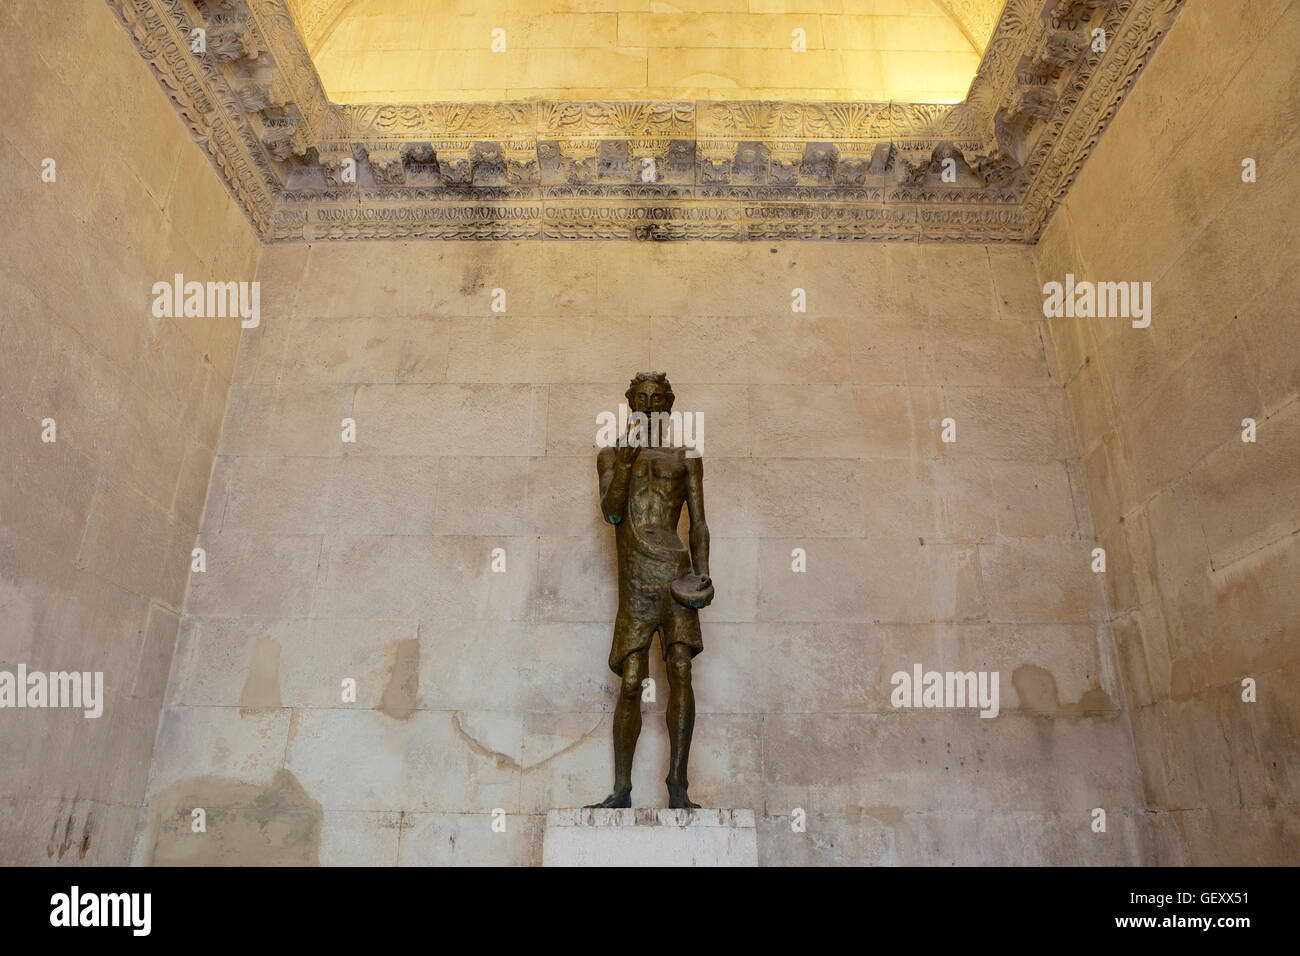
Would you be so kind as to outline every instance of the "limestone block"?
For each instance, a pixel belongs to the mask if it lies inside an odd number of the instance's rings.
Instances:
[[[592,580],[615,582],[617,573],[614,535],[612,531],[593,542],[589,537],[551,535],[540,539],[538,562],[539,572],[527,605],[527,612],[532,619],[543,621],[612,621],[617,607],[617,590],[615,586],[593,588]]]
[[[171,607],[178,608],[183,600],[193,538],[193,531],[176,523],[156,505],[138,493],[101,476],[87,520],[85,531],[77,557],[78,565],[142,596],[156,598]]]
[[[1055,370],[1058,380],[1068,384],[1097,351],[1091,336],[1091,325],[1076,318],[1063,317],[1057,318],[1053,317],[1047,320],[1054,352]]]
[[[909,456],[913,443],[917,407],[929,397],[924,390],[892,386],[864,386],[856,388],[832,385],[752,387],[750,391],[751,417],[763,424],[762,447],[769,456],[787,458],[900,458]]]
[[[706,84],[715,88],[783,87],[800,89],[833,87],[856,87],[863,91],[865,99],[888,98],[878,63],[874,65],[869,57],[850,65],[845,63],[846,54],[810,48],[806,53],[791,52],[787,33],[787,41],[781,50],[688,48],[650,48],[643,64],[647,84],[653,87],[691,87]]]
[[[223,521],[229,484],[232,479],[237,458],[217,455],[212,460],[210,477],[206,486],[207,497],[202,506],[202,517],[197,530],[204,532],[215,532],[220,530]]]
[[[194,545],[206,550],[206,572],[191,572],[188,551],[181,556],[181,566],[190,579],[185,608],[187,614],[241,617],[306,617],[310,609],[323,542],[320,535],[282,535],[240,533],[200,534]]]
[[[710,572],[717,592],[712,604],[701,612],[703,627],[708,628],[712,622],[755,620],[757,604],[759,540],[752,538],[721,537],[711,532],[710,557]]]
[[[1135,566],[1132,553],[1128,547],[1128,531],[1123,525],[1117,525],[1096,538],[1097,543],[1105,550],[1107,557],[1106,574],[1097,576],[1105,591],[1109,610],[1114,614],[1134,609],[1141,603],[1142,597],[1138,590],[1138,581],[1145,570]]]
[[[656,317],[651,320],[651,368],[669,370],[671,380],[694,383],[803,383],[852,381],[847,326],[842,319],[795,314],[777,317]]]
[[[1148,501],[1145,509],[1152,546],[1155,578],[1165,589],[1177,587],[1189,579],[1203,575],[1209,570],[1209,553],[1201,523],[1191,517],[1198,512],[1199,503],[1194,496],[1194,486],[1185,481],[1170,486]]]
[[[990,539],[998,533],[999,518],[1012,503],[1013,490],[995,486],[992,479],[992,461],[970,459],[932,462],[936,502],[939,509],[937,539],[962,543]]]
[[[26,408],[34,419],[54,418],[58,424],[58,442],[64,442],[102,465],[122,461],[123,453],[116,443],[117,436],[125,429],[118,416],[135,413],[136,409],[123,410],[123,397],[131,391],[122,372],[99,356],[79,345],[76,334],[57,324],[51,324],[42,338],[47,344],[36,357]]]
[[[138,661],[140,643],[149,611],[150,598],[127,589],[93,571],[71,566],[65,558],[28,547],[31,556],[10,566],[9,577],[15,598],[16,624],[30,627],[30,642],[25,654],[28,661],[49,661],[51,671],[71,667],[81,670],[102,670],[114,694],[128,694]],[[28,604],[28,594],[34,592],[44,597],[39,603]],[[85,635],[95,633],[96,642],[87,645]]]
[[[600,514],[595,456],[582,454],[573,456],[551,455],[531,459],[528,464],[526,514],[527,530],[536,534],[587,534],[593,539],[600,535],[612,533],[612,527],[606,524]]]
[[[961,497],[960,491],[949,496],[951,485],[940,490],[941,483],[934,462],[900,459],[865,460],[855,463],[854,470],[861,485],[861,506],[865,516],[865,533],[874,536],[903,538],[918,537],[938,538],[944,536],[944,523],[941,517],[951,514],[952,501]],[[960,484],[979,479],[970,474],[955,480]],[[992,532],[994,524],[989,520],[988,529]],[[944,479],[953,477],[945,472]],[[985,501],[992,497],[986,493]]]
[[[1284,866],[1293,864],[1294,855],[1288,848],[1294,846],[1298,835],[1294,812],[1284,807],[1234,807],[1221,809],[1189,808],[1169,812],[1175,818],[1182,844],[1179,849],[1190,859],[1207,861],[1208,866]],[[1220,839],[1223,832],[1241,833],[1243,838],[1227,841]]]
[[[319,708],[295,712],[295,732],[284,754],[285,767],[299,779],[306,791],[329,810],[355,811],[486,812],[498,806],[512,812],[516,799],[520,732],[518,715],[417,710],[409,719],[397,720],[378,711]]]
[[[215,449],[218,443],[225,415],[228,409],[228,399],[230,391],[230,382],[214,367],[204,366],[201,371],[203,382],[203,401],[199,409],[198,419],[194,427],[194,437],[201,444],[210,449]]]
[[[986,812],[905,813],[895,837],[900,865],[940,865],[973,866],[1019,864],[1047,866],[1094,865],[1152,865],[1155,861],[1154,848],[1145,814],[1139,807],[1111,807],[1107,809],[1107,833],[1095,833],[1090,829],[1091,811],[1053,812],[1010,810]]]
[[[933,320],[923,315],[896,316],[885,314],[851,317],[849,322],[854,380],[859,385],[922,385],[936,383],[934,364],[928,344],[931,340]]]
[[[130,690],[130,696],[138,699],[162,702],[165,692],[177,637],[179,619],[176,613],[158,604],[151,604],[139,648],[139,655]]]
[[[608,791],[613,769],[608,715],[570,712],[525,714],[524,758],[521,797],[525,810],[540,811],[555,803],[581,804],[602,798]],[[763,781],[760,751],[760,718],[752,714],[720,714],[698,722],[692,744],[690,794],[700,804],[732,803],[752,797]],[[633,805],[639,807],[661,807],[666,801],[665,775],[669,756],[667,729],[661,714],[666,700],[666,685],[658,650],[653,651],[651,673],[658,685],[657,703],[644,705],[642,730],[633,767]],[[606,673],[611,689],[618,679]],[[708,666],[708,659],[701,654],[700,667]]]
[[[1269,289],[1264,289],[1242,309],[1239,330],[1255,371],[1256,383],[1263,407],[1268,410],[1283,405],[1300,390],[1300,359],[1295,350],[1287,347],[1287,341],[1294,336],[1295,314],[1287,304],[1295,300],[1297,270],[1293,267],[1284,270],[1281,282]]]
[[[1083,622],[1101,618],[1103,611],[1098,575],[1091,571],[1092,556],[1090,543],[1074,537],[1054,538],[1005,539],[979,546],[980,569],[993,619],[999,621]]]
[[[562,49],[545,49],[519,50],[512,53],[512,72],[508,82],[515,88],[545,90],[590,87],[593,77],[601,77],[610,89],[637,89],[646,83],[647,60],[644,51],[636,48],[612,49],[587,48],[582,50]],[[486,47],[464,51],[462,60],[453,67],[450,60],[446,69],[435,69],[430,74],[428,90],[483,89],[502,82],[500,56]]]
[[[1071,411],[1078,450],[1085,456],[1109,436],[1118,420],[1118,416],[1101,363],[1085,360],[1084,367],[1065,385],[1065,393]]]
[[[529,456],[541,454],[546,434],[546,392],[541,388],[522,385],[412,385],[366,385],[357,389],[352,413],[358,425],[355,452],[368,455],[455,455],[482,454],[487,448],[503,456]],[[330,437],[342,448],[336,423],[330,430]]]
[[[1199,462],[1190,479],[1192,504],[1188,511],[1194,512],[1203,528],[1212,566],[1221,569],[1263,546],[1292,533],[1300,524],[1300,502],[1296,493],[1296,464],[1300,459],[1300,407],[1294,403],[1274,416],[1259,421],[1256,444],[1229,439]]]
[[[953,318],[931,323],[931,358],[938,383],[949,385],[1040,386],[1050,384],[1051,378],[1040,335],[1041,322],[991,322],[981,319]]]
[[[791,30],[798,28],[805,29],[808,50],[823,48],[819,18],[777,13],[738,13],[651,12],[647,13],[627,13],[618,17],[618,45],[628,47],[669,48],[695,47],[771,49],[790,50]]]
[[[200,371],[204,356],[196,349],[174,321],[149,315],[144,325],[145,340],[135,362],[130,366],[132,379],[149,397],[150,404],[176,422],[188,424],[196,419],[203,393]],[[222,319],[191,319],[190,322],[222,322]]]
[[[524,538],[447,536],[341,535],[327,539],[323,569],[313,604],[313,613],[323,616],[374,619],[437,617],[449,623],[482,620],[519,620],[533,604],[526,583],[533,579],[536,557],[536,543]],[[504,549],[506,572],[494,573],[491,569],[494,547]]]
[[[242,457],[233,459],[222,526],[223,531],[299,534],[321,533],[327,530],[327,511],[331,498],[332,477],[336,460],[309,457],[257,458]]]
[[[1300,711],[1294,695],[1287,689],[1294,687],[1300,666],[1293,661],[1273,671],[1261,674],[1260,681],[1267,692],[1259,697],[1258,705],[1249,711],[1254,739],[1261,758],[1270,793],[1277,795],[1293,795],[1300,791],[1300,761],[1289,742],[1296,739],[1296,731],[1300,724]]]
[[[870,539],[763,539],[759,553],[759,602],[757,619],[763,621],[871,621],[902,622],[976,618],[986,614],[975,552],[940,543],[920,545],[916,540],[874,538]],[[791,553],[796,546],[806,551],[807,572],[793,572]]]
[[[417,813],[404,814],[398,864],[404,866],[526,866],[536,863],[536,845],[540,839],[541,819],[537,814],[447,813]],[[503,825],[504,830],[494,828]]]
[[[161,507],[169,510],[174,494],[177,477],[181,471],[188,442],[185,428],[152,403],[147,394],[127,385],[122,391],[122,405],[109,440],[105,465],[122,482],[136,488]]]
[[[1082,461],[1083,480],[1094,533],[1105,534],[1115,526],[1129,503],[1121,498],[1117,485],[1119,477],[1116,473],[1116,458],[1119,453],[1119,437],[1112,434],[1085,454]]]
[[[290,385],[281,386],[248,385],[231,387],[226,423],[221,435],[221,453],[227,455],[258,455],[338,456],[343,453],[342,420],[346,417],[355,417],[362,412],[352,410],[354,392],[365,395],[366,389],[357,390],[344,386]],[[364,427],[358,418],[357,445],[368,440],[368,433],[377,430],[382,433],[384,426],[382,421],[374,428]]]
[[[511,536],[522,534],[525,528],[530,461],[520,458],[445,457],[437,460],[439,466],[437,505],[435,511],[434,528],[437,533],[448,534],[504,535]]]
[[[1005,459],[1038,458],[1065,458],[1071,453],[1073,443],[1066,424],[1063,395],[1060,389],[1050,386],[1039,388],[981,387],[944,387],[941,403],[926,420],[918,421],[920,448],[934,448],[934,453],[961,458],[971,457]],[[957,426],[955,443],[942,443],[941,418],[952,418]]]
[[[1008,537],[1050,537],[1068,535],[1077,530],[1070,483],[1065,467],[1057,461],[989,461],[987,467],[997,500],[997,520],[999,533]]]
[[[745,459],[725,459],[705,465],[705,505],[711,528],[732,536],[782,537],[805,536],[812,538],[855,536],[864,532],[858,462],[836,460],[814,461],[779,458],[753,458]]]
[[[40,542],[49,549],[67,557],[75,557],[96,492],[97,481],[92,463],[60,440],[48,445],[41,440],[42,427],[39,419],[20,414],[9,414],[0,419],[0,441],[9,450],[4,468],[4,482],[0,486],[0,509],[10,533],[33,542]]]
[[[1222,570],[1216,569],[1209,576],[1213,605],[1212,617],[1201,622],[1205,638],[1214,649],[1208,657],[1212,667],[1210,680],[1238,679],[1241,665],[1257,667],[1268,661],[1289,663],[1290,649],[1294,643],[1296,614],[1300,601],[1295,590],[1287,585],[1300,569],[1300,541],[1292,534],[1259,549]],[[1237,648],[1222,638],[1229,633],[1236,639]]]
[[[325,811],[321,819],[319,863],[323,866],[393,866],[399,863],[399,844],[403,835],[402,819],[400,813],[374,812]]]
[[[610,688],[609,700],[598,711],[577,711],[570,708],[557,708],[552,712],[525,713],[522,747],[524,771],[520,782],[520,810],[541,813],[557,802],[580,805],[604,798],[612,773],[611,717],[616,679],[607,671],[600,679]],[[633,768],[633,796],[636,803],[644,805],[662,801],[664,791],[663,778],[668,754],[665,728],[662,722],[646,711]],[[652,654],[652,675],[656,664]]]
[[[757,840],[753,810],[626,810],[552,810],[547,813],[543,852],[543,866],[758,866]]]
[[[915,662],[930,670],[998,670],[1001,713],[1023,709],[1019,686],[1032,693],[1023,708],[1029,713],[1077,713],[1085,696],[1098,690],[1099,640],[1105,639],[1089,625],[887,624],[760,624],[714,624],[717,640],[707,643],[709,654],[694,671],[698,713],[746,713],[760,701],[771,713],[894,713],[892,674],[901,671],[911,674]],[[1047,698],[1024,680],[1022,670],[1053,674]],[[1118,697],[1118,688],[1109,683],[1102,692]]]
[[[993,275],[987,250],[982,246],[958,244],[929,247],[922,252],[917,263],[927,276],[944,275],[943,283],[925,283],[903,271],[895,273],[895,283],[916,283],[911,293],[920,298],[921,311],[941,321],[944,326],[992,318],[998,314],[994,291]]]
[[[417,49],[478,49],[490,47],[492,28],[505,25],[510,49],[569,49],[587,47],[643,46],[648,44],[636,42],[622,42],[618,36],[619,18],[612,13],[549,13],[544,16],[520,16],[516,13],[505,19],[498,12],[455,16],[429,15],[423,20],[423,32],[405,41],[418,43]],[[378,49],[354,36],[352,42],[352,49]],[[394,39],[401,36],[401,20],[386,20],[380,22],[396,27]],[[618,9],[614,4],[605,4],[600,9]],[[362,20],[351,20],[352,24],[361,24]]]
[[[1042,307],[1044,298],[1041,291],[1042,283],[1038,278],[1034,257],[1040,253],[1038,246],[1031,252],[1022,248],[991,246],[987,248],[998,318],[1020,320],[1038,323],[1043,319]],[[1039,246],[1045,242],[1045,238],[1040,238]]]
[[[447,377],[449,381],[484,382],[585,382],[590,380],[592,368],[601,367],[608,355],[621,355],[641,369],[647,352],[645,322],[627,318],[606,318],[555,316],[542,320],[520,315],[494,316],[459,319],[451,324],[452,343],[447,364]]]
[[[290,711],[274,709],[244,712],[235,707],[167,707],[161,724],[150,773],[148,793],[151,797],[185,778],[211,776],[252,783],[268,783],[280,766],[290,725]]]
[[[192,530],[198,530],[202,522],[205,502],[211,478],[214,456],[211,448],[192,440],[186,443],[181,469],[176,481],[176,486],[170,509],[178,522]]]
[[[803,807],[809,811],[836,810],[855,804],[925,810],[1068,810],[1079,814],[1079,825],[1087,829],[1089,810],[1096,805],[1129,806],[1139,774],[1132,752],[1119,745],[1129,732],[1126,722],[1116,715],[1058,719],[1010,713],[987,720],[976,713],[926,709],[885,714],[770,714],[763,724],[763,755],[769,807]]]
[[[845,808],[805,814],[803,833],[793,830],[794,816],[784,808],[767,810],[757,816],[759,866],[886,866],[898,864],[894,828],[901,819],[903,810],[892,807],[851,805]]]
[[[312,247],[306,244],[287,243],[264,246],[257,264],[257,279],[260,285],[260,305],[263,325],[268,328],[273,325],[286,329],[291,325],[286,321],[297,314],[294,306]],[[258,351],[265,340],[264,334],[259,335],[257,329],[243,330],[240,337],[240,354],[250,351]],[[240,382],[249,380],[241,377]],[[277,352],[273,358],[280,358]]]
[[[332,533],[342,535],[383,534],[421,535],[434,534],[438,529],[439,486],[442,458],[350,454],[334,461],[325,474],[330,475],[327,526]],[[521,459],[508,459],[520,467]],[[322,459],[310,459],[320,464]]]
[[[342,318],[352,315],[416,315],[419,304],[411,299],[409,286],[404,284],[398,259],[392,255],[392,244],[338,244],[322,243],[311,245],[306,268],[293,303],[294,315],[311,318]],[[349,277],[346,283],[341,281],[344,274]]]
[[[282,360],[275,368],[276,381],[296,384],[418,382],[425,383],[442,381],[447,367],[450,332],[446,321],[430,316],[375,316],[359,322],[353,317],[329,318],[298,316],[290,320]]]
[[[545,455],[586,458],[590,463],[591,484],[593,507],[598,508],[595,460],[599,449],[596,440],[598,430],[597,417],[603,413],[611,414],[617,417],[619,404],[627,402],[623,395],[629,383],[616,381],[603,384],[572,384],[552,385],[545,389]],[[706,443],[709,434],[706,427]]]

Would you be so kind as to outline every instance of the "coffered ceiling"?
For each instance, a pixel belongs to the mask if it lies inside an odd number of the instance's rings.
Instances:
[[[859,100],[956,103],[964,99],[997,14],[996,0],[979,0],[984,19],[967,25],[954,14],[955,5],[928,0],[682,0],[670,5],[654,0],[362,0],[332,5],[324,16],[313,15],[308,2],[297,0],[290,7],[329,99],[347,103],[419,103],[451,98],[478,103],[533,98],[605,100]],[[327,23],[315,37],[302,32],[303,22]]]
[[[260,233],[268,241],[377,238],[553,239],[872,239],[1034,241],[1185,0],[868,0],[848,19],[854,0],[710,0],[709,11],[734,2],[756,16],[808,17],[806,36],[828,53],[827,34],[844,39],[855,22],[861,54],[920,53],[919,64],[957,50],[900,50],[899,45],[945,44],[979,53],[978,68],[960,102],[917,102],[907,96],[845,99],[841,87],[804,86],[779,75],[779,63],[800,71],[814,50],[789,56],[766,37],[779,26],[783,44],[791,21],[769,21],[761,30],[696,21],[689,48],[672,40],[689,15],[657,0],[558,0],[502,6],[507,43],[539,65],[527,84],[507,69],[495,87],[485,59],[476,79],[448,89],[424,77],[398,90],[346,90],[353,103],[321,79],[330,62],[396,45],[419,67],[448,52],[479,53],[483,11],[501,0],[385,3],[368,0],[107,0]],[[642,85],[567,87],[592,71],[546,73],[547,32],[596,43],[601,28],[618,56],[644,56]],[[685,49],[706,65],[774,53],[776,66],[753,82],[746,71],[684,72],[673,82],[701,96],[669,96],[649,79],[654,50],[669,58]],[[614,16],[598,29],[547,18],[584,14]],[[392,29],[402,7],[420,24],[417,40]],[[346,83],[385,86],[365,78],[363,60],[352,60]],[[472,9],[460,22],[439,20],[460,3]],[[709,46],[747,36],[749,47]],[[202,51],[192,42],[196,28],[206,32]],[[456,29],[467,29],[474,43],[453,38]]]

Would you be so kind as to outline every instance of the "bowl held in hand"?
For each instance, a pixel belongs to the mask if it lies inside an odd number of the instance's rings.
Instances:
[[[710,578],[691,571],[684,574],[672,581],[670,589],[673,598],[679,603],[687,607],[698,609],[709,605],[713,599],[715,590]]]

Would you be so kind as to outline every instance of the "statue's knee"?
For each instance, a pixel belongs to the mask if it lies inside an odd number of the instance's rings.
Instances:
[[[629,701],[639,699],[646,670],[645,663],[634,658],[629,658],[624,664],[621,674],[621,681],[620,694],[623,699]]]
[[[671,683],[682,684],[689,682],[691,677],[691,659],[687,656],[673,656],[667,663],[667,672]]]
[[[623,698],[629,700],[633,700],[639,698],[641,691],[642,677],[638,674],[624,674],[620,689],[620,693]]]

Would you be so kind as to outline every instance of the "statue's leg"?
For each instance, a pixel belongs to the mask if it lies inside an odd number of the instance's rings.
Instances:
[[[692,649],[685,644],[675,643],[668,646],[666,666],[670,690],[667,712],[667,719],[670,742],[670,766],[666,783],[668,788],[670,808],[698,808],[698,804],[691,802],[687,794],[688,785],[687,770],[695,717],[695,704],[691,678]]]
[[[615,791],[631,793],[631,772],[635,749],[642,726],[641,707],[642,683],[648,672],[648,652],[644,650],[630,653],[624,662],[618,701],[614,714]]]
[[[629,654],[624,659],[621,671],[621,683],[613,721],[613,739],[615,763],[614,791],[604,801],[590,806],[598,808],[625,808],[631,806],[631,772],[634,754],[642,724],[641,709],[642,682],[648,671],[648,651],[644,649]]]

